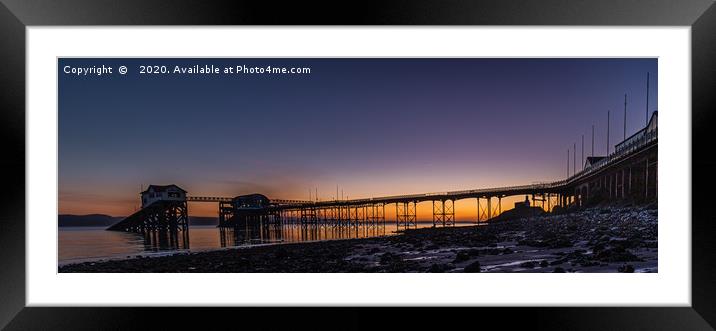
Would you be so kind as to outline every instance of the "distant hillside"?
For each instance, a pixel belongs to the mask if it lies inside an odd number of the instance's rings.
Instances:
[[[107,227],[124,219],[124,216],[115,217],[102,214],[78,215],[72,215],[64,214],[58,216],[58,225],[61,227],[82,227],[86,226]],[[218,217],[201,217],[189,216],[189,225],[218,225]]]
[[[61,227],[71,227],[94,226],[103,226],[101,227],[109,226],[121,220],[125,217],[115,217],[107,215],[101,214],[79,215],[58,215],[58,225]]]

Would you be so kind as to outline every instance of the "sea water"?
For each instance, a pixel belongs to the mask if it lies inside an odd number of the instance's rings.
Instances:
[[[330,240],[364,238],[394,235],[399,233],[397,225],[387,221],[385,225],[333,226],[304,226],[297,224],[289,224],[278,227],[242,230],[220,229],[215,226],[190,226],[187,234],[180,232],[175,236],[167,234],[150,234],[146,235],[126,232],[106,231],[104,227],[60,227],[58,233],[58,265],[73,263],[109,259],[122,259],[140,255],[147,256],[172,254],[178,252],[190,252],[260,245]],[[418,222],[417,228],[431,227],[433,222]],[[456,223],[456,226],[465,225],[474,225],[474,223]]]

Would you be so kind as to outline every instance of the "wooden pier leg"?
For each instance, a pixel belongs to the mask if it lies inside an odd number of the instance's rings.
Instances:
[[[648,199],[648,190],[649,172],[649,162],[648,155],[646,159],[645,176],[645,203]]]
[[[476,198],[477,206],[477,222],[479,225],[480,221],[480,198],[478,197]]]
[[[399,210],[398,211],[399,207],[398,204],[400,203],[398,202],[395,203],[396,213],[396,226],[399,230],[399,221],[400,217]]]
[[[632,179],[632,168],[630,165],[629,170],[629,183],[628,194],[630,198],[632,197],[633,193],[632,184],[633,186]]]
[[[491,197],[487,197],[487,201],[488,215],[487,220],[488,218],[488,220],[492,218],[491,203]]]

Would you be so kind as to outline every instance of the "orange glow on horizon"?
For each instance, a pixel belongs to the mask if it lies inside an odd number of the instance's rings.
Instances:
[[[60,201],[59,206],[59,213],[80,215],[91,214],[105,214],[117,217],[130,215],[139,209],[139,199],[133,204],[126,201],[95,203],[88,205],[84,202],[72,201]],[[477,201],[473,198],[454,201],[455,217],[457,222],[464,222],[475,221],[477,216]],[[189,216],[212,217],[218,217],[218,204],[207,202],[188,202]],[[432,201],[425,201],[417,204],[417,217],[419,221],[432,221]],[[524,201],[525,197],[523,194],[518,196],[510,196],[502,198],[501,211],[503,212],[514,208],[514,203]],[[386,220],[395,220],[396,214],[394,203],[385,206]],[[497,198],[493,198],[492,203],[493,213],[497,212]],[[486,208],[486,200],[481,198],[480,202],[482,210]],[[541,202],[538,201],[536,206],[541,207]]]

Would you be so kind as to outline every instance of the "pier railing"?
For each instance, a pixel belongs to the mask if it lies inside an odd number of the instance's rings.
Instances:
[[[382,203],[390,203],[400,201],[423,201],[443,198],[448,199],[458,197],[474,197],[496,195],[508,195],[514,192],[518,194],[525,192],[541,192],[558,190],[575,181],[599,171],[628,157],[632,154],[657,141],[657,129],[645,133],[636,139],[630,139],[617,150],[590,166],[565,179],[549,182],[545,182],[514,186],[494,187],[466,190],[450,191],[376,197],[345,200],[334,200],[312,201],[307,200],[275,199],[270,200],[272,205],[284,207],[326,206],[341,205],[352,205]],[[187,201],[208,202],[230,202],[233,198],[219,197],[187,197]]]
[[[296,202],[296,204],[321,206],[330,205],[339,205],[343,204],[348,205],[400,201],[422,201],[429,200],[441,197],[455,197],[474,196],[498,194],[508,194],[511,192],[544,191],[557,190],[562,188],[570,183],[589,175],[597,172],[611,165],[628,157],[632,154],[657,141],[657,129],[649,132],[645,132],[640,138],[631,140],[616,151],[592,165],[571,176],[566,179],[556,181],[514,186],[495,187],[467,190],[436,192],[418,194],[398,195],[368,198],[345,200],[333,200]]]
[[[596,172],[625,158],[647,146],[657,141],[657,129],[652,130],[654,131],[646,132],[640,137],[627,142],[617,151],[616,151],[587,168],[586,168],[563,181],[565,183],[571,182]]]

